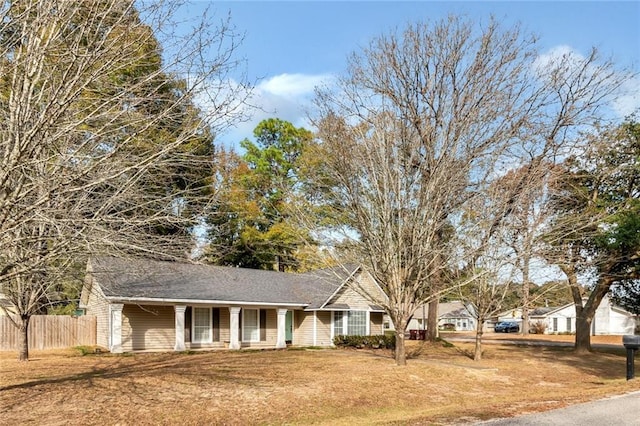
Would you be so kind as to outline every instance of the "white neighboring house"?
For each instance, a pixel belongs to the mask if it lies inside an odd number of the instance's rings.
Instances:
[[[633,334],[636,326],[636,316],[620,307],[614,305],[606,294],[595,313],[591,328],[591,335],[618,335]],[[536,315],[533,310],[530,316],[530,323],[543,322],[546,326],[545,334],[566,333],[575,333],[576,323],[575,304],[571,303]]]
[[[462,301],[447,302],[439,303],[438,308],[438,325],[440,329],[446,324],[453,324],[455,331],[474,331],[476,326],[475,309],[472,304],[465,305]],[[413,316],[408,325],[407,330],[425,330],[427,326],[428,309],[428,305],[424,305],[417,308],[414,312]]]

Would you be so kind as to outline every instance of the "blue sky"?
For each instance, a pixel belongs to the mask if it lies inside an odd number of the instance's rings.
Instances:
[[[561,46],[585,55],[594,45],[606,56],[611,56],[616,64],[640,71],[640,2],[579,1],[561,2],[542,1],[534,2],[512,1],[453,1],[445,2],[423,1],[404,2],[332,1],[232,1],[212,2],[201,0],[189,6],[189,13],[198,17],[200,10],[210,6],[217,17],[231,14],[231,19],[237,30],[246,36],[237,54],[247,59],[246,68],[249,79],[256,82],[254,102],[267,111],[253,111],[252,119],[223,135],[219,142],[232,146],[245,137],[250,137],[254,127],[262,119],[274,116],[290,121],[299,126],[306,125],[306,110],[316,85],[344,72],[348,54],[366,45],[374,37],[403,27],[409,22],[440,19],[450,14],[462,14],[476,21],[486,22],[492,14],[508,26],[519,22],[525,32],[534,33],[540,37],[538,47],[543,54]],[[630,93],[621,108],[627,114],[635,107],[640,107],[640,79],[628,87]]]

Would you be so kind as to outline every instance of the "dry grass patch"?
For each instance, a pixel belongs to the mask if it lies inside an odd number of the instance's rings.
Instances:
[[[599,352],[581,358],[565,348],[520,347],[492,344],[485,347],[484,360],[476,363],[464,354],[471,349],[471,344],[457,344],[451,347],[410,342],[410,358],[407,367],[395,367],[389,351],[332,350],[244,351],[201,352],[190,354],[159,353],[124,356],[100,355],[80,356],[74,351],[35,353],[30,363],[18,363],[12,353],[0,353],[0,417],[5,423],[28,424],[196,424],[446,424],[505,416],[560,407],[573,403],[640,389],[640,381],[625,381],[625,351]]]

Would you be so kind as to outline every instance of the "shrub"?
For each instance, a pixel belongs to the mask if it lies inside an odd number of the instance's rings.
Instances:
[[[547,328],[547,324],[541,321],[537,321],[537,322],[531,324],[530,328],[530,332],[534,334],[544,334]]]
[[[75,346],[73,349],[78,352],[81,356],[100,354],[108,352],[107,350],[98,346],[94,346],[83,345],[79,346]]]
[[[395,349],[395,336],[383,335],[362,336],[358,335],[340,335],[333,338],[334,346],[341,347],[366,348],[375,349],[379,348],[386,349]]]

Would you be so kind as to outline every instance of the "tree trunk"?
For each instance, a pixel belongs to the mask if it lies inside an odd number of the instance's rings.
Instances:
[[[30,316],[26,315],[22,315],[20,319],[19,328],[20,334],[18,344],[18,360],[23,361],[28,361],[29,357],[28,336],[28,332],[29,326]]]
[[[591,351],[591,346],[590,342],[592,322],[598,307],[611,286],[613,279],[609,277],[602,277],[596,286],[592,291],[590,296],[584,306],[582,306],[582,300],[578,301],[574,300],[576,307],[576,331],[575,348],[576,352],[586,352]]]
[[[522,323],[521,334],[525,336],[529,335],[529,293],[530,289],[529,274],[529,262],[530,258],[528,253],[526,253],[523,260],[523,267],[522,271],[523,275],[522,300]]]
[[[590,341],[592,318],[588,317],[585,313],[585,309],[582,309],[582,313],[576,316],[576,332],[575,343],[574,347],[576,352],[582,353],[591,351],[591,345]]]
[[[477,321],[476,330],[475,342],[474,355],[474,361],[480,361],[482,358],[482,346],[483,326],[484,320],[480,321],[481,320]]]
[[[395,339],[396,344],[395,347],[395,359],[396,365],[401,366],[406,365],[406,357],[405,342],[405,338],[406,324],[400,328],[402,329],[396,328]]]
[[[437,298],[429,302],[428,307],[427,327],[426,332],[426,340],[432,342],[436,342],[439,336],[438,331],[438,310],[439,302]]]
[[[407,365],[406,364],[405,332],[406,332],[410,316],[406,317],[402,314],[400,318],[393,318],[392,316],[392,321],[394,321],[395,331],[395,357],[396,365],[401,366]]]

